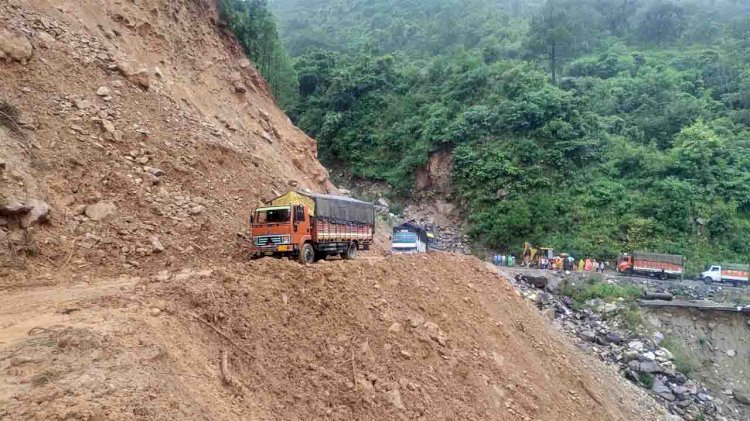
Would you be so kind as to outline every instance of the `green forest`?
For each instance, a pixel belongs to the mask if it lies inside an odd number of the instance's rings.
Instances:
[[[750,262],[750,2],[746,0],[529,0],[222,0],[226,21],[272,84],[279,103],[299,127],[318,140],[322,162],[346,167],[355,177],[389,183],[396,201],[413,194],[415,169],[426,163],[431,152],[447,149],[454,153],[453,188],[469,223],[471,236],[490,248],[518,250],[524,240],[581,255],[611,258],[621,251],[642,250],[687,255],[693,272],[709,262]]]

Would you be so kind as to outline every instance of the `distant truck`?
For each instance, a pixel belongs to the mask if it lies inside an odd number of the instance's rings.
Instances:
[[[302,263],[311,263],[331,255],[339,255],[344,259],[355,259],[358,250],[368,250],[373,242],[375,222],[374,204],[340,196],[295,191],[291,191],[272,200],[266,205],[255,210],[250,217],[250,235],[252,239],[251,254],[256,258],[267,256],[285,256],[297,259]]]
[[[631,253],[621,253],[618,259],[618,263],[617,268],[618,272],[629,275],[646,276],[657,277],[665,281],[670,277],[683,279],[684,271],[684,266],[685,260],[684,256],[667,254],[640,252],[636,251]]]
[[[410,222],[406,222],[393,227],[393,232],[391,240],[392,246],[391,250],[393,254],[404,253],[423,253],[428,252],[430,240],[429,232],[423,227]]]
[[[723,264],[719,265],[712,265],[708,270],[701,273],[700,277],[706,284],[710,284],[714,282],[730,284],[737,287],[750,285],[750,281],[749,277],[750,273],[750,265],[746,264]]]

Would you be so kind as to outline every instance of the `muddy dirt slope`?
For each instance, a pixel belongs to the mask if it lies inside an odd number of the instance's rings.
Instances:
[[[317,162],[316,142],[299,131],[275,105],[268,86],[232,39],[220,28],[213,0],[140,0],[136,1],[52,0],[4,0],[0,6],[0,98],[16,112],[14,119],[0,118],[0,269],[0,288],[26,284],[26,270],[39,274],[35,282],[47,284],[58,283],[60,272],[79,277],[82,271],[113,274],[123,271],[136,273],[144,267],[167,267],[177,261],[237,258],[236,234],[245,230],[248,211],[263,200],[292,188],[308,188],[315,191],[334,191],[326,170]]]
[[[0,368],[0,419],[328,419],[607,420],[658,419],[658,413],[648,408],[654,403],[598,363],[577,355],[509,284],[474,258],[437,254],[327,262],[305,267],[293,262],[266,259],[250,263],[159,273],[144,279],[122,278],[97,282],[98,287],[69,287],[58,302],[49,288],[33,294],[13,292],[0,300],[0,320],[8,325],[16,314],[19,335],[1,338],[8,342]],[[25,314],[19,308],[38,308]]]

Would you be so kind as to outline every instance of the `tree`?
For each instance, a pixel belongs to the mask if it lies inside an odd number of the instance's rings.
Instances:
[[[580,21],[572,14],[570,9],[558,0],[548,0],[537,15],[532,18],[527,41],[527,48],[534,56],[544,56],[548,60],[552,83],[556,83],[556,75],[561,65],[567,58],[571,57],[577,46],[578,39],[582,34],[582,26]]]
[[[647,8],[641,21],[638,26],[638,32],[641,39],[648,42],[652,42],[659,45],[676,40],[681,36],[686,27],[686,11],[683,6],[667,1],[659,0]]]

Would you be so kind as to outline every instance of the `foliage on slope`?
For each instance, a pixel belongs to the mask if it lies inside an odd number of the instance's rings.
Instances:
[[[357,2],[275,0],[272,4],[281,15],[285,42],[292,53],[299,82],[299,100],[287,110],[295,122],[317,139],[323,161],[345,163],[355,175],[390,182],[396,195],[410,195],[415,168],[425,163],[431,151],[447,148],[455,151],[454,185],[465,206],[475,236],[494,248],[515,248],[523,238],[582,254],[612,256],[621,250],[642,249],[687,254],[694,270],[710,259],[746,261],[750,256],[750,161],[748,157],[750,117],[750,10],[736,2],[687,2],[599,0],[530,2],[380,1]]]

